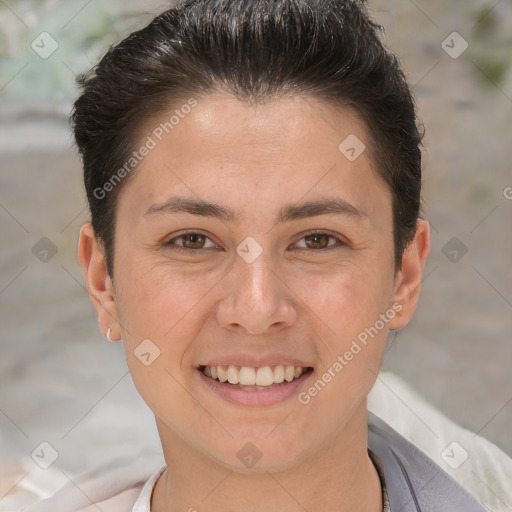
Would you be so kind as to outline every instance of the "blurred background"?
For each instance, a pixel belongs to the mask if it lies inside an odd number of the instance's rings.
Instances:
[[[9,0],[0,2],[0,230],[0,499],[13,493],[30,471],[31,454],[47,441],[57,452],[60,466],[71,473],[93,466],[115,454],[159,447],[152,415],[134,389],[125,362],[121,344],[109,344],[99,331],[76,255],[79,227],[88,220],[80,163],[72,143],[67,119],[76,94],[75,77],[91,68],[109,47],[168,7],[165,2],[122,0]],[[399,55],[418,102],[419,114],[426,127],[424,162],[424,213],[432,228],[432,250],[427,264],[418,311],[409,326],[391,335],[383,369],[403,377],[415,391],[460,425],[486,438],[512,456],[512,227],[512,166],[509,154],[512,138],[512,8],[511,0],[377,0],[368,2],[376,20],[386,28],[386,44]]]

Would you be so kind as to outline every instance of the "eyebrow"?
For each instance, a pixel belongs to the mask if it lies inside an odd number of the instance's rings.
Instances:
[[[276,222],[280,223],[328,214],[335,215],[342,215],[363,218],[368,218],[368,214],[362,209],[355,206],[340,198],[336,197],[309,201],[298,204],[292,204],[284,205],[279,211],[276,218]],[[157,214],[188,214],[216,218],[222,221],[232,221],[236,220],[236,215],[234,211],[230,209],[217,204],[190,198],[182,197],[173,197],[163,203],[152,205],[142,217],[147,218]]]

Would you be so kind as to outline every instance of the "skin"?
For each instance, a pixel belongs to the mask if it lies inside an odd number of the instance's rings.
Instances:
[[[366,397],[374,383],[381,364],[389,329],[400,329],[410,320],[416,307],[423,270],[430,245],[428,222],[418,219],[416,235],[404,254],[400,271],[394,271],[391,192],[375,171],[366,126],[351,109],[334,107],[309,97],[285,97],[264,105],[248,105],[225,93],[198,98],[198,105],[143,159],[118,197],[113,280],[107,273],[102,247],[88,223],[80,231],[79,257],[102,332],[111,329],[111,340],[122,338],[130,371],[138,391],[154,413],[168,469],[159,478],[152,497],[153,512],[196,509],[202,512],[224,511],[382,511],[382,496],[379,478],[367,453]],[[274,406],[240,407],[221,399],[198,380],[198,365],[227,353],[266,354],[276,350],[311,363],[317,378],[348,350],[353,340],[397,302],[402,310],[305,406],[294,397]],[[235,219],[229,221],[185,213],[160,213],[144,216],[148,209],[176,195],[216,203],[234,211]],[[332,197],[342,198],[364,214],[327,214],[275,223],[281,206]],[[350,133],[365,141],[367,149],[354,161],[349,161],[337,148]],[[149,339],[160,349],[160,356],[145,367],[133,353],[144,339]],[[237,245],[251,235],[264,252],[249,264],[236,253]],[[236,455],[250,441],[263,455],[256,465],[248,469]],[[158,123],[170,116],[164,113],[141,128],[141,144]],[[307,236],[312,229],[333,232],[337,238]],[[178,238],[188,228],[208,238]],[[194,254],[179,254],[178,247],[196,249]]]

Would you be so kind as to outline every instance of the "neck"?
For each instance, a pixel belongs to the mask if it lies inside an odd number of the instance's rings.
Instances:
[[[363,510],[370,512],[382,512],[382,492],[379,477],[367,451],[366,402],[360,408],[338,433],[334,442],[325,447],[312,458],[300,459],[300,449],[295,455],[298,462],[288,469],[275,471],[270,468],[256,474],[241,473],[233,471],[186,444],[163,425],[158,425],[167,467],[158,480],[153,493],[151,512],[195,511],[212,512],[221,510],[225,512],[279,510],[283,512],[301,512],[305,510],[319,512],[336,511],[353,512]]]

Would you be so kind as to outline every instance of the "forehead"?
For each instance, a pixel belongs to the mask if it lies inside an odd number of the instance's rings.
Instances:
[[[318,158],[323,151],[326,159],[339,151],[339,143],[351,135],[369,143],[369,137],[366,126],[353,108],[346,106],[338,106],[307,96],[288,96],[267,101],[263,104],[251,103],[239,100],[227,93],[219,93],[210,95],[193,97],[176,102],[168,111],[155,115],[144,124],[140,132],[140,137],[151,136],[159,146],[161,142],[176,143],[172,151],[177,155],[188,148],[178,143],[193,135],[197,143],[194,157],[199,157],[205,150],[223,159],[227,157],[251,157],[247,152],[248,147],[254,152],[259,151],[272,161],[273,154],[292,149],[298,159],[305,156]]]
[[[375,171],[374,163],[369,150],[370,144],[367,127],[352,109],[333,106],[316,99],[298,96],[282,98],[262,104],[250,104],[240,101],[228,94],[191,97],[144,123],[139,134],[140,145],[151,140],[151,148],[137,166],[135,174],[121,195],[137,195],[140,216],[145,205],[167,200],[171,192],[206,200],[221,196],[239,210],[250,204],[252,209],[267,208],[269,199],[274,203],[291,202],[339,191],[347,201],[360,204],[366,202],[369,209],[379,208],[378,202],[365,200],[379,196],[387,187]]]

